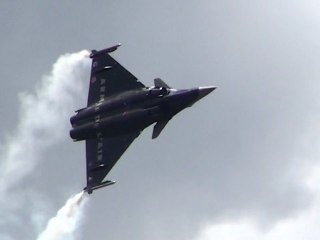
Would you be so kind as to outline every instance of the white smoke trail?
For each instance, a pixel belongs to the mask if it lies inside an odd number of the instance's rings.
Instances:
[[[62,55],[53,66],[51,73],[47,76],[43,77],[40,83],[36,87],[34,93],[23,93],[19,95],[21,103],[18,124],[14,131],[1,146],[0,151],[0,180],[1,184],[0,193],[0,239],[19,239],[15,233],[12,229],[20,229],[24,228],[25,217],[20,216],[21,211],[26,215],[32,218],[41,219],[41,222],[35,223],[34,228],[36,225],[43,226],[45,217],[36,207],[42,205],[42,210],[48,207],[48,204],[41,198],[41,194],[23,188],[24,179],[35,169],[39,161],[47,159],[42,157],[45,152],[52,146],[68,136],[69,124],[69,118],[75,109],[76,102],[80,99],[84,100],[83,98],[86,94],[85,90],[90,68],[90,62],[88,57],[88,51],[85,50],[77,53]],[[70,219],[69,217],[69,222],[77,222],[78,216],[75,212]],[[77,199],[82,199],[79,194],[70,201],[68,207],[72,206],[72,200]],[[82,204],[76,206],[74,211],[81,209]],[[31,204],[26,203],[31,198]]]
[[[86,201],[84,192],[81,192],[70,198],[62,208],[58,211],[56,216],[50,219],[45,230],[40,234],[37,240],[69,240],[73,239],[73,233],[80,221],[82,212],[84,206]]]
[[[21,106],[20,111],[19,122],[16,130],[3,146],[1,152],[0,181],[2,184],[0,191],[1,196],[10,188],[33,170],[37,162],[41,159],[40,156],[47,148],[61,139],[62,136],[66,136],[69,126],[68,116],[74,111],[75,99],[84,94],[84,81],[82,81],[89,71],[89,61],[87,57],[88,51],[83,51],[73,54],[66,54],[60,57],[54,65],[51,74],[43,78],[41,83],[36,89],[35,94],[26,93],[20,94]]]

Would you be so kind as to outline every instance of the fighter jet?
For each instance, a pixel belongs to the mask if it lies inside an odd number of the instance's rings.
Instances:
[[[119,44],[99,51],[92,50],[90,56],[92,63],[87,107],[77,110],[75,115],[70,118],[71,125],[70,136],[75,141],[86,140],[86,162],[87,186],[83,189],[90,194],[95,190],[116,183],[113,181],[103,180],[129,146],[139,135],[145,128],[155,123],[153,128],[152,139],[157,138],[173,116],[184,109],[191,106],[196,102],[217,88],[212,86],[178,90],[171,87],[159,78],[154,79],[154,87],[147,87],[109,55],[121,45]]]

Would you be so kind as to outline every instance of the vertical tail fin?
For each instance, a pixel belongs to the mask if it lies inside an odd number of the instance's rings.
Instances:
[[[169,121],[169,119],[167,120],[165,120],[157,122],[153,129],[152,139],[154,139],[158,137],[166,125]]]
[[[171,89],[171,87],[165,83],[162,79],[158,78],[156,78],[155,80],[154,78],[154,83],[155,87],[157,87],[161,88],[162,87]]]

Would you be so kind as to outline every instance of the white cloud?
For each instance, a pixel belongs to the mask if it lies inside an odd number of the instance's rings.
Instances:
[[[218,224],[209,224],[202,229],[196,240],[211,240],[215,239],[224,240],[246,240],[250,239],[263,240],[284,240],[282,239],[299,240],[303,239],[310,240],[316,240],[320,239],[320,231],[319,227],[320,217],[320,165],[311,167],[308,175],[305,180],[306,184],[316,195],[313,205],[298,215],[280,220],[275,223],[273,227],[267,230],[260,228],[259,224],[256,223],[254,219],[241,218],[236,221],[230,221]]]

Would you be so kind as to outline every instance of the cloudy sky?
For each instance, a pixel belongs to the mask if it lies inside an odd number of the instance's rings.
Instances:
[[[101,49],[120,42],[123,46],[111,54],[146,85],[152,85],[154,78],[160,77],[175,88],[215,85],[220,88],[173,119],[157,140],[151,140],[151,128],[146,130],[131,146],[111,172],[108,179],[118,181],[115,185],[95,192],[88,201],[83,211],[81,224],[75,232],[75,239],[153,239],[228,240],[257,239],[261,240],[282,239],[319,239],[320,203],[319,123],[320,35],[319,0],[280,0],[260,1],[217,0],[183,1],[152,1],[148,0],[90,1],[71,0],[64,3],[45,1],[31,3],[4,1],[0,2],[1,62],[0,112],[1,120],[0,153],[1,198],[0,203],[0,240],[36,239],[49,220],[72,194],[79,193],[85,184],[85,155],[83,143],[73,143],[69,137],[69,118],[77,108],[85,107],[90,64],[83,49]]]

